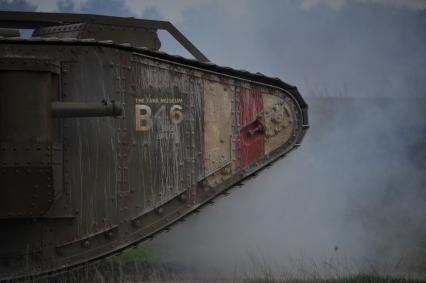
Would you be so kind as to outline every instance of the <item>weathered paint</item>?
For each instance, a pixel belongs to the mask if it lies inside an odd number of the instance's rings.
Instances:
[[[232,160],[235,159],[235,153],[233,139],[235,135],[233,132],[233,126],[235,123],[235,103],[233,103],[235,95],[235,88],[234,86],[208,80],[204,80],[204,169],[208,187],[212,187],[221,183],[232,175]]]
[[[265,153],[267,154],[278,148],[283,142],[288,140],[293,132],[294,128],[294,121],[293,112],[291,109],[291,101],[286,100],[279,96],[275,95],[267,94],[263,94],[262,96],[264,107],[265,134],[266,136],[265,149]]]
[[[135,55],[132,59],[132,71],[129,83],[134,91],[131,95],[125,97],[125,103],[129,110],[129,117],[140,117],[126,121],[126,126],[129,130],[129,139],[135,143],[132,158],[129,164],[129,176],[131,187],[141,187],[134,192],[133,201],[138,199],[140,208],[135,209],[135,213],[148,212],[185,191],[194,187],[203,168],[202,159],[203,124],[202,117],[203,82],[200,78],[185,76],[185,71],[171,68],[167,65],[143,58]],[[145,107],[141,116],[135,113],[141,106]],[[144,131],[138,129],[138,123],[146,123]]]
[[[204,123],[205,127],[204,136],[204,159],[205,175],[208,176],[231,162],[232,117],[233,112],[231,98],[233,94],[233,87],[224,85],[217,82],[205,81],[204,84]]]
[[[51,155],[44,165],[53,168],[53,174],[46,177],[54,185],[55,199],[47,212],[34,222],[28,218],[16,222],[14,216],[1,219],[9,222],[0,231],[0,278],[40,273],[78,264],[113,253],[155,234],[293,148],[303,135],[304,114],[290,92],[244,79],[245,74],[241,73],[241,78],[228,75],[226,68],[218,72],[209,71],[210,65],[205,65],[203,69],[192,66],[191,60],[183,64],[177,64],[144,54],[143,51],[122,49],[118,46],[67,43],[55,44],[51,41],[47,44],[40,42],[0,43],[0,56],[12,58],[25,57],[46,58],[60,66],[60,86],[52,92],[52,101],[71,102],[84,102],[115,101],[123,106],[123,114],[119,117],[102,117],[54,119],[52,128]],[[283,133],[272,136],[269,132],[280,125]],[[25,164],[17,164],[15,169],[27,169]],[[273,115],[269,111],[282,102]],[[0,167],[8,155],[2,153]],[[289,119],[278,119],[280,113]],[[0,62],[0,69],[9,67]],[[28,265],[35,267],[29,271]],[[291,119],[291,126],[286,126]]]
[[[259,90],[242,88],[239,94],[239,100],[238,107],[240,130],[240,140],[237,146],[238,152],[239,164],[241,168],[245,168],[251,165],[258,160],[264,155],[264,146],[265,142],[264,129],[263,104],[262,95]]]

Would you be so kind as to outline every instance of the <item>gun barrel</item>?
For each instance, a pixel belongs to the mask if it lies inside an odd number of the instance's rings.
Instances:
[[[102,102],[94,103],[72,102],[52,102],[52,113],[53,117],[58,118],[86,117],[94,117],[113,116],[113,117],[122,115],[123,110],[120,104],[114,101],[107,102]]]

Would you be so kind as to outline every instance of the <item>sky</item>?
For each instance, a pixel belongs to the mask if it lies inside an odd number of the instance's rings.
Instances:
[[[90,1],[52,0],[0,0],[0,9],[73,12],[138,17],[171,21],[213,62],[218,64],[279,77],[286,81],[299,87],[305,95],[317,94],[322,91],[332,95],[356,93],[363,96],[392,95],[401,96],[408,95],[424,95],[424,91],[419,91],[425,87],[426,68],[422,68],[426,63],[426,33],[423,32],[426,25],[426,0],[357,0],[353,1],[341,0],[271,0],[265,1],[243,0],[184,0],[180,1],[97,0]],[[160,33],[164,51],[190,56],[164,33]]]
[[[213,63],[279,77],[283,80],[298,87],[310,106],[310,129],[301,147],[226,198],[222,198],[167,234],[163,234],[153,243],[164,250],[164,260],[177,260],[189,265],[199,265],[219,272],[250,271],[250,264],[262,262],[275,262],[281,272],[286,265],[303,272],[349,272],[379,270],[383,267],[404,271],[424,268],[426,255],[426,211],[425,174],[426,118],[424,114],[426,93],[426,0],[264,0],[198,0],[169,1],[105,0],[81,1],[59,0],[0,0],[0,10],[17,10],[74,12],[136,17],[172,21]],[[160,36],[164,52],[189,56],[163,32]]]

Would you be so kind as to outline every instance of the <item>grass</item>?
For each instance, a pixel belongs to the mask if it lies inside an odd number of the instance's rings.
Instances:
[[[158,253],[158,248],[151,241],[147,241],[140,244],[134,248],[127,249],[121,254],[117,256],[113,257],[113,261],[117,263],[124,264],[131,262],[159,262]]]
[[[375,275],[362,274],[337,277],[327,279],[325,278],[313,278],[315,277],[306,278],[294,277],[283,275],[276,277],[270,274],[266,274],[228,278],[214,278],[214,276],[198,277],[184,269],[180,271],[179,267],[158,264],[154,265],[138,263],[132,266],[132,263],[120,264],[111,262],[107,265],[99,265],[91,266],[47,279],[37,281],[37,283],[74,283],[78,282],[121,283],[128,283],[132,282],[139,283],[146,283],[150,282],[154,283],[183,283],[191,282],[198,283],[202,282],[221,283],[341,283],[417,283],[426,282],[425,280]]]
[[[326,261],[327,271],[322,273],[321,264],[314,263],[308,266],[305,261],[296,261],[295,265],[300,268],[292,269],[287,269],[279,265],[275,269],[273,264],[256,255],[249,256],[249,265],[237,270],[237,266],[232,274],[223,274],[198,266],[190,266],[171,261],[160,257],[159,247],[153,242],[145,242],[136,248],[128,250],[117,256],[96,264],[91,264],[64,274],[53,276],[36,282],[41,283],[63,283],[86,282],[113,283],[126,283],[130,282],[141,283],[155,282],[174,283],[183,282],[242,283],[336,283],[340,282],[347,283],[407,283],[411,282],[416,283],[426,282],[426,280],[414,279],[416,277],[396,276],[390,276],[387,272],[373,271],[365,274],[358,271],[343,261]],[[426,273],[422,272],[418,276],[425,278]]]
[[[426,281],[422,280],[413,279],[405,278],[397,278],[387,277],[368,275],[355,275],[346,277],[330,279],[283,279],[263,278],[257,278],[245,280],[242,282],[247,283],[417,283],[426,282]]]

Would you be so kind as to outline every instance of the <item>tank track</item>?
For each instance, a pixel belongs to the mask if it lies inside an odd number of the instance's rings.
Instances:
[[[155,51],[142,47],[134,47],[127,43],[121,44],[117,44],[112,41],[97,41],[93,39],[81,39],[67,38],[63,39],[55,38],[39,38],[35,37],[26,39],[20,38],[0,37],[0,43],[38,45],[38,44],[49,45],[88,46],[94,46],[115,48],[169,63],[180,65],[190,68],[243,80],[283,90],[289,93],[297,103],[302,113],[302,119],[301,123],[302,131],[293,147],[271,158],[268,163],[250,172],[238,182],[218,192],[186,214],[184,214],[178,219],[137,242],[132,243],[122,249],[116,250],[108,254],[100,256],[84,263],[77,263],[74,265],[37,274],[19,278],[8,278],[7,280],[25,281],[29,280],[42,279],[62,274],[80,267],[87,266],[119,254],[128,249],[138,246],[141,242],[152,239],[157,235],[162,232],[170,230],[173,226],[183,221],[192,214],[198,214],[199,210],[206,205],[211,204],[221,195],[228,195],[230,190],[241,186],[250,179],[255,177],[260,172],[270,167],[292,150],[300,146],[300,144],[309,126],[308,121],[308,106],[298,91],[296,87],[286,83],[275,77],[268,77],[261,73],[252,73],[245,70],[239,70],[228,67],[221,66],[208,62],[203,62],[166,53],[159,51]]]
[[[259,173],[270,168],[271,167],[280,160],[284,158],[295,147],[288,152],[280,156],[263,167],[247,176],[239,182],[227,188],[223,191],[213,196],[209,199],[200,205],[195,209],[187,214],[182,216],[181,218],[157,231],[148,237],[141,239],[139,242],[133,243],[123,249],[115,251],[105,256],[100,257],[84,263],[81,263],[61,269],[54,270],[39,274],[20,278],[9,279],[5,282],[25,282],[35,280],[39,280],[48,279],[54,276],[58,276],[74,270],[78,270],[79,268],[88,267],[95,264],[100,263],[104,260],[106,260],[115,256],[118,256],[127,250],[134,248],[137,248],[139,244],[148,240],[152,240],[159,234],[164,232],[168,232],[174,227],[186,221],[187,218],[194,215],[198,215],[204,207],[209,205],[213,205],[217,198],[221,196],[229,196],[231,192],[230,191],[234,189],[240,188],[246,183],[252,179],[256,178]],[[0,282],[4,282],[1,279]]]

